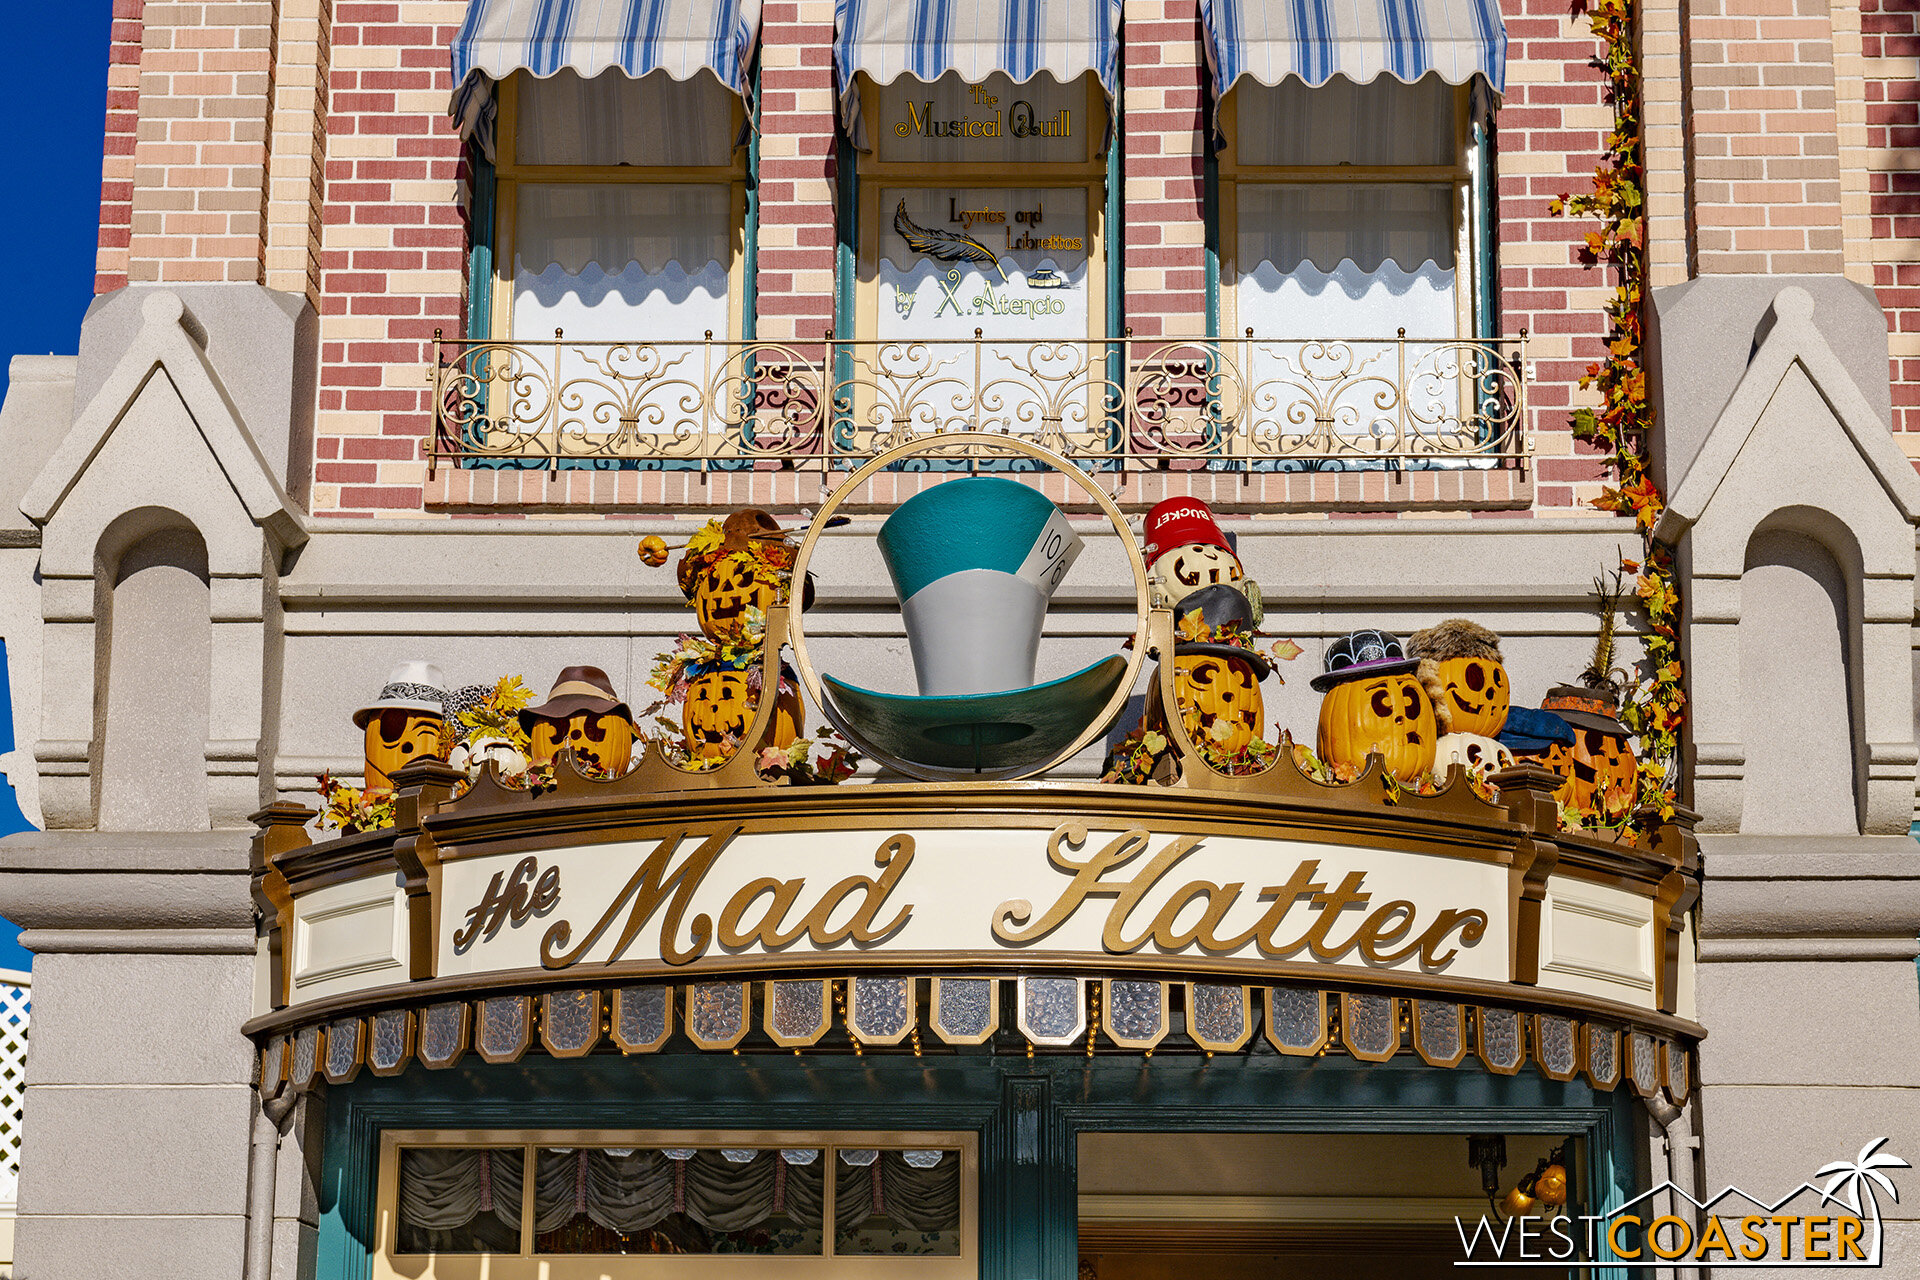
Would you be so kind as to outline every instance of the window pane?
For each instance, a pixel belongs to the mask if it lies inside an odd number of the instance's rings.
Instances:
[[[930,85],[907,74],[877,89],[878,119],[867,124],[879,160],[886,162],[1034,163],[1087,161],[1090,153],[1087,79],[1082,78],[1064,85],[1045,72],[1019,85],[1003,74],[993,74],[974,85],[957,73],[949,73]]]
[[[1088,213],[1086,188],[943,188],[884,188],[880,190],[879,335],[883,338],[972,338],[977,327],[989,338],[1085,340],[1088,333]]]
[[[1315,89],[1293,77],[1272,88],[1244,78],[1235,88],[1237,160],[1246,165],[1451,165],[1456,163],[1455,88],[1432,75],[1409,85],[1384,74],[1364,86],[1338,77]]]
[[[402,1149],[399,1164],[397,1253],[518,1253],[520,1248],[524,1154],[523,1149],[439,1148]]]
[[[725,165],[730,163],[735,134],[735,96],[712,74],[703,72],[682,83],[659,71],[637,79],[611,69],[592,79],[583,79],[570,69],[544,80],[521,74],[515,146],[517,162],[524,165]]]
[[[1453,337],[1456,333],[1453,187],[1421,184],[1242,185],[1238,187],[1237,259],[1240,323],[1262,338],[1392,338],[1401,327],[1413,338]]]
[[[721,184],[523,184],[519,187],[515,240],[513,323],[515,336],[525,339],[549,338],[558,326],[574,339],[619,341],[698,340],[708,328],[721,338],[728,336],[728,281],[733,239],[729,188]]]
[[[842,1149],[836,1152],[835,1253],[847,1255],[959,1256],[960,1250],[961,1159],[958,1150],[911,1151]]]
[[[535,1252],[545,1254],[707,1254],[820,1257],[823,1243],[824,1157],[818,1149],[573,1149],[541,1149],[536,1153]]]

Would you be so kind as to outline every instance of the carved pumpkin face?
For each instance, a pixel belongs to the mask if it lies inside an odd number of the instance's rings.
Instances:
[[[1610,820],[1620,817],[1623,809],[1631,807],[1637,776],[1636,760],[1626,737],[1576,724],[1574,745],[1555,743],[1540,757],[1545,766],[1561,774],[1565,780],[1555,796],[1562,804],[1583,814],[1602,816]]]
[[[1437,748],[1435,712],[1430,698],[1412,673],[1402,673],[1347,681],[1330,688],[1322,702],[1317,735],[1317,753],[1325,763],[1356,771],[1363,768],[1369,752],[1382,755],[1387,773],[1409,784],[1433,770]]]
[[[616,776],[626,773],[629,768],[634,738],[634,725],[616,710],[600,713],[583,709],[564,719],[543,717],[534,720],[530,735],[533,758],[536,763],[551,761],[562,748],[572,748],[577,764],[584,770]]]
[[[1459,657],[1440,661],[1437,666],[1451,718],[1451,732],[1491,738],[1504,727],[1510,704],[1510,686],[1503,665],[1495,659],[1478,657]]]
[[[392,791],[394,786],[391,775],[404,766],[421,758],[438,758],[440,754],[442,717],[435,713],[414,709],[394,708],[368,717],[365,727],[365,786],[367,791]]]
[[[777,602],[780,585],[775,570],[750,556],[728,555],[716,560],[700,574],[694,589],[693,602],[702,631],[711,638],[718,640],[736,636],[744,631],[747,609],[768,610]]]
[[[1471,733],[1454,732],[1440,737],[1437,745],[1435,771],[1444,775],[1453,763],[1460,763],[1469,771],[1483,776],[1512,766],[1514,762],[1513,752],[1494,738]]]
[[[1232,554],[1216,546],[1204,543],[1189,543],[1163,553],[1150,567],[1150,576],[1158,586],[1169,605],[1176,605],[1196,591],[1210,585],[1239,583],[1245,577],[1240,563]]]
[[[1194,735],[1198,743],[1210,742],[1226,752],[1242,752],[1258,735],[1264,707],[1256,671],[1250,663],[1214,655],[1176,656],[1174,677],[1177,702],[1185,716],[1197,713],[1199,723]]]
[[[727,740],[737,742],[746,736],[758,705],[746,672],[718,671],[705,673],[690,682],[682,712],[682,724],[691,757],[705,759],[725,759],[732,754]],[[777,695],[769,745],[787,747],[799,737],[803,711],[796,691],[782,689]]]

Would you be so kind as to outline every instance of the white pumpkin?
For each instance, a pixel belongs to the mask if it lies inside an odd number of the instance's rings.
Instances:
[[[449,764],[477,780],[489,760],[496,762],[498,774],[503,777],[523,773],[529,766],[529,760],[505,738],[497,736],[476,736],[456,746],[449,755]]]
[[[1515,763],[1511,750],[1492,737],[1465,733],[1451,733],[1439,737],[1437,745],[1435,771],[1444,777],[1453,763],[1461,763],[1470,771],[1484,775],[1510,767]]]

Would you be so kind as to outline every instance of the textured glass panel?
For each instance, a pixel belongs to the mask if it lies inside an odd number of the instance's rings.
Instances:
[[[922,1169],[936,1167],[948,1153],[937,1150],[909,1150],[902,1153],[905,1163],[912,1167]]]
[[[580,1053],[599,1037],[599,993],[588,989],[546,993],[542,998],[542,1019],[547,1042],[555,1053]]]
[[[669,989],[663,986],[622,988],[616,995],[616,1024],[618,1041],[623,1047],[631,1048],[656,1045],[666,1034]]]
[[[714,1044],[731,1044],[744,1033],[746,1014],[744,985],[738,982],[693,983],[688,992],[688,1034],[699,1043]]]
[[[285,1077],[289,1063],[288,1040],[285,1036],[276,1036],[270,1041],[262,1053],[261,1086],[263,1093],[270,1095],[276,1092],[278,1085]]]
[[[1610,1087],[1617,1082],[1619,1075],[1619,1038],[1617,1028],[1589,1025],[1586,1030],[1589,1074],[1595,1083],[1603,1087]]]
[[[880,1155],[878,1149],[870,1148],[841,1148],[838,1152],[843,1163],[852,1167],[866,1168],[874,1164]]]
[[[1342,996],[1342,1011],[1344,1034],[1348,1045],[1356,1052],[1374,1055],[1384,1055],[1397,1048],[1399,1036],[1393,997],[1362,994],[1347,994]]]
[[[1682,1046],[1669,1043],[1664,1046],[1667,1065],[1667,1083],[1669,1092],[1676,1101],[1685,1101],[1691,1090],[1690,1062],[1687,1052]]]
[[[780,1155],[789,1165],[811,1165],[817,1162],[821,1154],[820,1149],[782,1149]]]
[[[888,1150],[862,1153],[870,1157],[863,1167],[837,1169],[834,1200],[835,1252],[840,1255],[957,1256],[960,1249],[961,1163],[958,1158],[942,1158],[929,1165],[923,1163],[926,1153]]]
[[[1061,1041],[1075,1036],[1081,1024],[1083,1013],[1078,980],[1063,978],[1028,978],[1023,980],[1025,1031],[1036,1040]]]
[[[776,981],[771,984],[771,1026],[774,1034],[788,1040],[810,1040],[822,1033],[826,1017],[825,983],[820,980]]]
[[[752,1162],[759,1153],[756,1149],[735,1148],[729,1149],[723,1148],[721,1154],[729,1163],[738,1164],[747,1164]]]
[[[409,1011],[404,1010],[388,1010],[375,1015],[368,1055],[369,1064],[377,1071],[385,1072],[397,1070],[404,1061],[407,1049]]]
[[[903,1036],[910,1027],[910,979],[887,977],[853,978],[853,1014],[855,1035],[862,1040],[891,1041]]]
[[[1270,1035],[1278,1046],[1306,1051],[1318,1044],[1324,1032],[1324,1011],[1321,992],[1314,990],[1291,988],[1273,988],[1269,999],[1270,1021]]]
[[[1574,1072],[1577,1061],[1574,1038],[1574,1025],[1569,1019],[1548,1015],[1540,1015],[1536,1020],[1537,1052],[1540,1064],[1548,1074],[1558,1078],[1567,1078]]]
[[[296,1086],[303,1086],[309,1081],[317,1065],[320,1029],[316,1026],[301,1028],[295,1036],[291,1080]]]
[[[1629,1067],[1636,1089],[1643,1094],[1650,1094],[1657,1088],[1658,1078],[1655,1044],[1651,1037],[1642,1033],[1633,1033],[1629,1039]]]
[[[1421,1053],[1435,1062],[1454,1062],[1461,1056],[1462,1032],[1459,1013],[1459,1006],[1450,1002],[1421,1000],[1415,1002],[1417,1040]]]
[[[1130,1043],[1143,1043],[1158,1040],[1166,1013],[1167,989],[1165,984],[1145,981],[1116,980],[1108,983],[1106,988],[1108,1000],[1106,1017],[1109,1033],[1115,1040]]]
[[[463,1050],[465,1007],[458,1003],[444,1003],[428,1007],[421,1015],[420,1042],[420,1054],[424,1063],[433,1067],[444,1066],[456,1059]]]
[[[358,1018],[349,1018],[330,1023],[327,1032],[325,1069],[329,1079],[336,1081],[344,1080],[352,1074],[358,1063],[363,1025]]]
[[[1247,1032],[1249,1015],[1243,987],[1208,984],[1194,984],[1190,989],[1187,1027],[1189,1036],[1205,1046],[1224,1046],[1239,1042]]]
[[[477,1048],[488,1059],[514,1059],[525,1050],[529,1031],[529,998],[522,996],[493,997],[481,1002]]]
[[[1490,1067],[1507,1071],[1515,1070],[1522,1059],[1521,1021],[1518,1012],[1511,1010],[1482,1008],[1479,1013],[1480,1033],[1480,1048],[1483,1059]]]
[[[991,979],[945,978],[938,980],[938,1030],[944,1037],[968,1041],[976,1040],[990,1032],[993,1007]]]

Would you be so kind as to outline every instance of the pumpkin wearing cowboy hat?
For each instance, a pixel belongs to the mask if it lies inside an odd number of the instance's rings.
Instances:
[[[723,521],[711,521],[689,539],[677,568],[677,581],[684,595],[693,603],[701,630],[710,640],[739,642],[748,638],[754,619],[787,597],[795,552],[775,519],[764,510],[748,508],[733,512]],[[809,582],[803,593],[803,606],[811,603],[812,590]]]
[[[1177,610],[1174,655],[1174,683],[1176,704],[1197,745],[1212,744],[1227,755],[1245,751],[1259,736],[1264,707],[1259,683],[1273,670],[1270,661],[1250,646],[1255,625],[1250,602],[1233,586],[1217,584],[1201,588],[1181,600]],[[1156,729],[1166,723],[1157,684],[1150,686],[1145,724]]]
[[[590,771],[614,777],[626,773],[631,762],[635,728],[629,708],[617,696],[606,673],[594,666],[571,666],[560,672],[545,703],[519,711],[518,718],[530,741],[532,760],[537,765],[551,761],[563,748],[571,748],[577,763]]]
[[[1433,701],[1416,675],[1418,660],[1407,656],[1398,637],[1376,630],[1361,630],[1340,637],[1326,649],[1323,673],[1310,681],[1311,688],[1325,694],[1319,715],[1316,750],[1322,760],[1341,774],[1358,775],[1370,753],[1380,754],[1388,774],[1409,785],[1432,772],[1437,754],[1437,725]]]
[[[354,712],[353,723],[364,731],[365,791],[369,794],[393,791],[392,774],[405,765],[424,758],[440,758],[445,717],[446,682],[439,666],[422,660],[398,663],[374,701]]]

